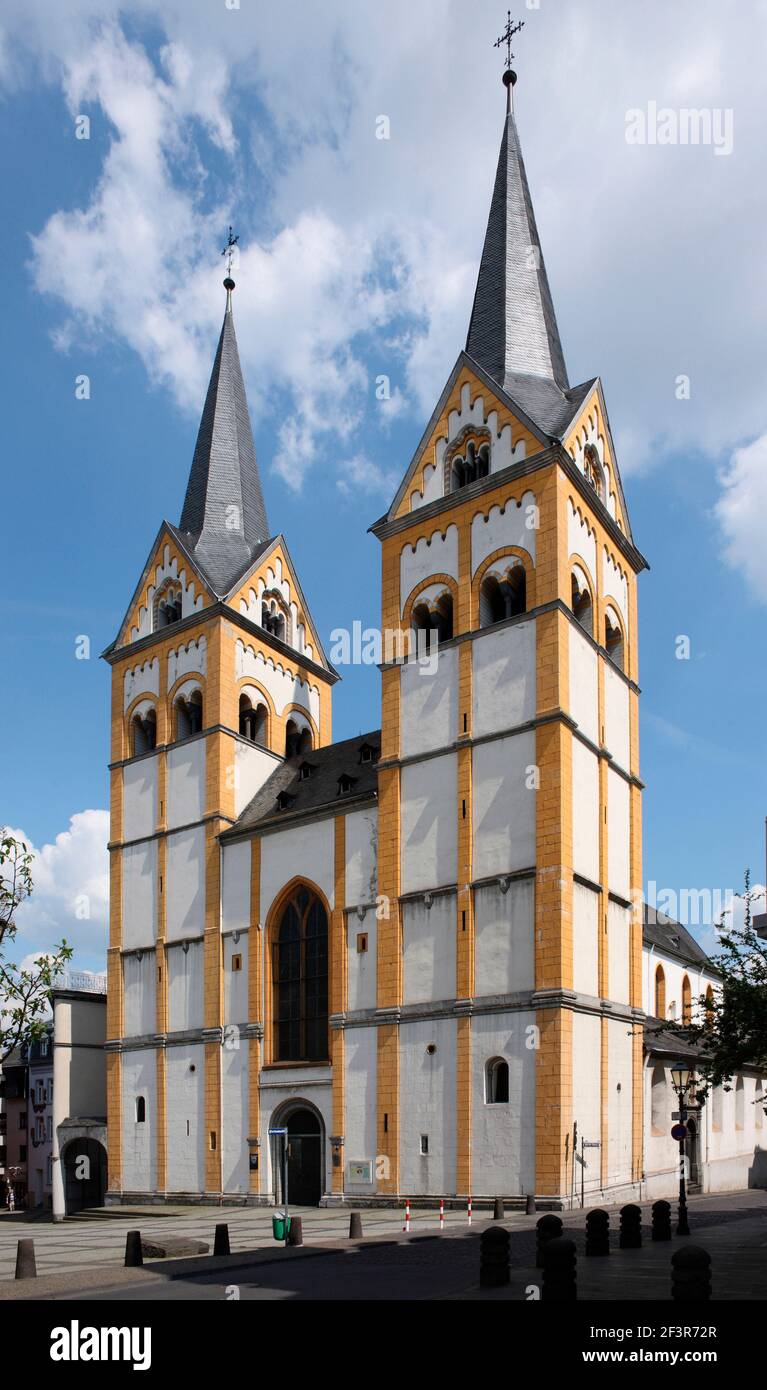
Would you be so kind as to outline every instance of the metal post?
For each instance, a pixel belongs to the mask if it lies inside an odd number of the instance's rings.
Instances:
[[[284,1233],[285,1247],[288,1243],[289,1214],[288,1199],[288,1148],[289,1136],[286,1128],[283,1138],[283,1187],[285,1218]]]
[[[679,1191],[677,1235],[689,1235],[690,1231],[688,1221],[686,1195],[686,1169],[685,1138],[679,1140]],[[684,1124],[686,1120],[687,1114],[684,1104],[684,1090],[678,1091],[680,1122]]]

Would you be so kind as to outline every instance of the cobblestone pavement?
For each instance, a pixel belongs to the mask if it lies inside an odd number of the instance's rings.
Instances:
[[[393,1208],[364,1211],[365,1242],[348,1243],[348,1211],[303,1210],[305,1249],[285,1252],[271,1240],[271,1213],[265,1209],[193,1209],[176,1217],[133,1216],[54,1226],[0,1222],[7,1279],[18,1234],[34,1235],[40,1275],[65,1263],[69,1273],[65,1284],[61,1277],[5,1286],[6,1296],[128,1300],[220,1300],[229,1298],[325,1300],[531,1299],[540,1285],[541,1273],[535,1269],[535,1216],[512,1213],[502,1223],[510,1232],[511,1283],[507,1288],[487,1291],[478,1289],[479,1233],[488,1224],[486,1212],[480,1213],[470,1231],[462,1212],[447,1214],[445,1234],[440,1235],[436,1211],[414,1212],[412,1236],[402,1236],[402,1213]],[[763,1299],[767,1266],[767,1193],[750,1192],[692,1199],[690,1206],[691,1243],[703,1245],[712,1255],[715,1299]],[[611,1254],[608,1258],[585,1259],[584,1212],[564,1213],[565,1234],[576,1239],[580,1298],[639,1301],[670,1298],[670,1257],[682,1242],[652,1243],[649,1238],[649,1206],[645,1206],[644,1247],[636,1252],[618,1250],[618,1212],[611,1209]],[[188,1263],[177,1273],[161,1262],[153,1262],[137,1275],[122,1268],[125,1230],[137,1227],[156,1236],[161,1225],[173,1235],[192,1234],[211,1240],[216,1220],[228,1220],[233,1254],[225,1269],[206,1260]],[[247,1251],[261,1263],[237,1264],[236,1255]]]

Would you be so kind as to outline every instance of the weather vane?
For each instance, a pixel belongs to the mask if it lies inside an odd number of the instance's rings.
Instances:
[[[507,13],[507,25],[505,31],[497,40],[493,46],[499,48],[505,43],[507,47],[506,69],[511,71],[511,65],[514,55],[511,50],[511,43],[513,38],[524,26],[524,21],[512,24],[510,9]]]
[[[233,229],[230,224],[229,229],[227,242],[221,253],[222,255],[227,257],[227,278],[231,279],[232,266],[234,255],[234,249],[237,245],[239,241],[239,235],[233,235]]]

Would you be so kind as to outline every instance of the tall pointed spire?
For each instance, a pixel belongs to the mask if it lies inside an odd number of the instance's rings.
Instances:
[[[513,108],[512,91],[517,76],[509,69],[503,74],[507,92],[507,108],[494,189],[465,351],[535,418],[539,418],[532,406],[546,401],[551,409],[569,388],[566,368],[522,156]]]
[[[226,309],[201,420],[180,523],[180,527],[217,593],[223,596],[270,537],[238,351],[232,311],[233,280],[229,274],[223,283],[227,291]]]

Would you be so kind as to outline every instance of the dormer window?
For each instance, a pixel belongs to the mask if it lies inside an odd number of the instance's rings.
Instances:
[[[360,746],[359,755],[359,763],[371,763],[377,761],[380,750],[372,745],[365,743]]]
[[[277,811],[285,811],[291,807],[295,800],[295,796],[287,791],[281,791],[276,798]]]
[[[342,774],[338,781],[338,796],[349,795],[358,779],[347,774]]]
[[[305,761],[299,766],[299,780],[307,780],[311,777],[315,770],[315,765]]]

